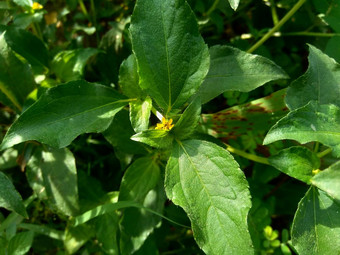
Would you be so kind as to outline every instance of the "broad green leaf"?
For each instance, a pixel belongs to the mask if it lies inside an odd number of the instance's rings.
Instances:
[[[8,255],[22,255],[27,254],[31,247],[33,242],[34,232],[32,231],[28,231],[26,232],[22,232],[17,234],[9,241],[8,248]]]
[[[293,110],[306,105],[310,101],[314,100],[321,104],[334,104],[340,107],[340,84],[337,82],[340,78],[340,65],[334,60],[313,46],[309,45],[309,49],[310,53],[308,58],[309,62],[309,67],[305,74],[300,77],[291,84],[287,91],[286,102],[289,108]]]
[[[117,236],[119,229],[118,221],[119,221],[118,215],[114,212],[110,213],[108,213],[96,218],[95,223],[95,232],[97,237],[98,243],[102,250],[107,254],[113,254],[111,255],[119,254],[118,249]]]
[[[173,135],[168,131],[170,130],[163,130],[149,129],[136,134],[131,137],[132,140],[144,143],[150,146],[157,148],[166,148],[170,147],[173,141]]]
[[[281,118],[286,114],[288,110],[284,102],[284,96],[286,92],[285,90],[280,90],[263,98],[257,99],[245,104],[239,105],[211,114],[202,114],[202,128],[208,133],[216,137],[222,137],[225,139],[235,139],[235,137],[240,136],[250,131],[261,132],[267,131]]]
[[[140,100],[133,102],[130,103],[130,118],[131,124],[133,128],[136,133],[141,132],[148,129],[149,125],[149,121],[151,113],[152,105],[152,101],[150,97],[146,97],[144,101],[140,101]]]
[[[312,180],[312,184],[325,192],[332,198],[340,201],[340,161],[338,161],[338,162],[332,165],[331,166],[315,175]]]
[[[5,34],[5,38],[7,43],[11,48],[14,51],[19,54],[23,57],[32,65],[33,69],[39,72],[42,72],[47,68],[49,59],[48,52],[43,42],[31,33],[27,31],[22,29],[18,29],[14,27],[8,27]]]
[[[22,111],[22,106],[26,98],[30,92],[34,90],[35,86],[35,83],[32,71],[28,64],[24,63],[17,58],[6,42],[5,37],[6,31],[0,35],[0,101],[4,104],[12,107],[16,110]]]
[[[128,111],[123,110],[116,114],[112,122],[108,128],[103,132],[105,139],[113,146],[117,149],[125,153],[130,154],[145,154],[146,152],[145,148],[141,143],[131,140],[131,136],[135,133],[131,125]]]
[[[72,153],[68,149],[65,148],[61,149],[52,149],[43,151],[38,149],[28,163],[27,175],[35,176],[35,178],[28,178],[31,179],[30,184],[37,195],[42,199],[47,199],[52,208],[69,216],[76,215],[79,209],[78,202],[78,198],[77,175],[75,161]],[[35,179],[38,184],[36,184],[32,181]]]
[[[22,7],[29,8],[31,8],[33,4],[33,1],[31,0],[13,0],[13,2],[14,2],[18,5]]]
[[[18,155],[18,151],[12,148],[8,148],[10,149],[5,150],[0,157],[0,170],[3,170],[17,166],[19,164],[16,162]]]
[[[239,5],[240,0],[228,0],[230,5],[232,9],[236,11],[236,10]]]
[[[22,199],[20,195],[16,190],[14,186],[10,180],[4,173],[0,172],[0,188],[1,186],[0,193],[0,207],[6,208],[8,210],[14,211],[22,216],[27,218],[28,216],[24,205]]]
[[[338,255],[340,250],[340,219],[339,215],[340,211],[340,206],[324,192],[312,186],[300,202],[294,218],[292,229],[292,243],[298,254],[305,255],[303,254],[318,255],[324,254],[331,255]]]
[[[270,81],[289,78],[283,70],[272,61],[264,57],[247,53],[235,48],[227,46],[222,46],[218,45],[210,48],[210,67],[209,72],[201,86],[199,92],[202,103],[206,103],[217,96],[226,91],[235,91],[248,92]]]
[[[72,254],[76,252],[90,239],[95,235],[94,230],[94,229],[87,225],[79,225],[81,226],[74,227],[70,227],[66,229],[64,243],[65,248],[68,253],[68,254]]]
[[[160,182],[160,170],[154,159],[149,157],[137,159],[126,171],[123,177],[120,188],[119,201],[127,200],[128,201],[134,201],[157,212],[161,213],[165,201],[164,186],[162,182]],[[121,239],[120,246],[123,254],[131,254],[140,248],[155,227],[160,221],[160,217],[146,212],[145,210],[136,208],[128,208],[124,210],[122,220],[120,224],[121,228]]]
[[[319,105],[317,102],[313,101],[305,106],[292,111],[286,116],[276,123],[269,131],[263,142],[265,145],[279,140],[288,139],[292,139],[302,143],[317,141],[332,148],[335,156],[340,156],[340,110],[337,106],[329,104],[330,105]]]
[[[67,146],[79,135],[83,133],[98,132],[104,131],[110,124],[114,115],[124,107],[128,102],[125,97],[119,94],[113,89],[97,84],[92,84],[85,81],[74,81],[51,88],[43,95],[39,99],[39,100],[28,109],[15,121],[8,131],[1,145],[0,149],[4,149],[25,141],[34,140],[59,148]]]
[[[94,48],[82,48],[84,49],[78,48],[80,49],[72,50],[62,51],[57,54],[54,58],[51,64],[51,69],[61,81],[66,82],[83,78],[83,71],[86,64],[89,58],[93,56],[99,52],[99,50]]]
[[[119,84],[122,90],[124,95],[128,96],[130,98],[142,98],[145,96],[145,92],[143,92],[139,85],[139,76],[137,70],[137,64],[135,56],[132,53],[127,59],[123,61],[120,67],[119,72]]]
[[[160,176],[160,170],[154,159],[148,157],[144,157],[136,160],[126,171],[124,175],[121,183],[119,197],[119,201],[126,200],[132,200],[138,202],[143,202],[148,192],[154,188],[157,184],[159,180]]]
[[[212,143],[198,140],[187,140],[175,144],[166,168],[166,172],[165,185],[168,198],[185,210],[191,220],[194,236],[198,244],[205,253],[213,255],[230,254],[254,254],[251,239],[248,231],[247,220],[248,213],[251,206],[250,195],[247,182],[243,173],[240,169],[238,164],[228,152],[222,148]]]
[[[35,12],[33,13],[29,11],[30,12],[20,13],[14,16],[14,18],[13,25],[18,28],[25,29],[26,29],[33,23],[40,23],[44,17],[44,11]],[[30,10],[32,9],[30,8],[29,8]]]
[[[312,171],[318,169],[320,166],[320,160],[315,153],[304,147],[298,146],[294,147],[291,147],[280,151],[279,153],[268,158],[270,164],[282,172],[292,177],[302,181],[308,184],[310,184],[313,175]]]
[[[173,129],[174,134],[177,139],[182,140],[188,138],[195,130],[198,124],[199,118],[200,120],[201,106],[201,102],[199,97],[197,97],[186,109],[183,113],[180,118],[177,122]]]
[[[0,255],[7,255],[6,246],[7,246],[7,242],[5,238],[4,237],[0,237]]]
[[[176,109],[181,108],[184,103],[194,94],[202,82],[209,68],[209,52],[198,30],[196,19],[188,4],[183,0],[156,0],[148,1],[138,0],[135,7],[131,20],[130,30],[132,38],[132,47],[136,57],[138,65],[138,70],[140,81],[140,86],[145,89],[161,108],[169,114],[172,108]]]

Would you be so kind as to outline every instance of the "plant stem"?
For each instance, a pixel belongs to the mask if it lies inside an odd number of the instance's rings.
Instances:
[[[246,52],[251,53],[252,53],[266,41],[277,31],[281,28],[281,26],[285,24],[306,1],[307,0],[299,0],[293,7],[277,24],[269,31],[254,45]]]
[[[333,149],[329,148],[323,151],[318,153],[317,156],[319,158],[321,158],[330,153],[332,150]]]
[[[276,8],[275,4],[275,0],[270,0],[271,12],[274,26],[278,24],[279,21]]]
[[[83,0],[78,0],[80,7],[84,15],[88,18],[89,16],[86,8],[84,4]]]
[[[256,162],[268,165],[270,165],[270,164],[267,158],[258,156],[253,154],[251,154],[241,150],[239,150],[227,144],[224,145],[226,145],[226,149],[230,152],[245,158],[250,160]]]
[[[297,32],[285,33],[281,35],[284,36],[304,36],[321,37],[329,37],[340,36],[340,33],[328,33],[312,32],[305,32],[301,31],[303,32]]]
[[[0,91],[2,91],[6,96],[13,104],[19,111],[22,111],[22,107],[20,103],[18,101],[14,94],[13,94],[11,90],[8,89],[5,85],[5,84],[0,81]]]
[[[215,0],[214,2],[207,12],[203,15],[208,16],[209,16],[216,8],[220,0]]]

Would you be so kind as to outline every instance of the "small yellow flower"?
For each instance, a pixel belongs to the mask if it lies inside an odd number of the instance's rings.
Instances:
[[[34,10],[38,10],[43,9],[43,7],[40,3],[36,2],[33,2],[32,9]]]
[[[162,119],[162,123],[157,123],[157,125],[155,129],[166,130],[171,130],[173,128],[174,124],[173,123],[172,125],[173,121],[171,118],[168,120],[163,117]]]

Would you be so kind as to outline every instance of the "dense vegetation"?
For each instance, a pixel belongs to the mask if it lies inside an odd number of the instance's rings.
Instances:
[[[339,255],[340,241],[340,64],[340,6],[337,0],[69,0],[8,0],[0,2],[0,126],[1,130],[0,165],[0,255],[25,254],[186,254],[241,254],[262,254]]]

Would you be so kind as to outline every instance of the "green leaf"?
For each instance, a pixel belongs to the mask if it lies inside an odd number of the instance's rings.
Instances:
[[[202,82],[207,73],[209,66],[209,52],[198,30],[196,19],[188,4],[183,0],[156,0],[148,1],[138,0],[135,7],[131,20],[131,25],[130,30],[132,38],[132,45],[137,61],[141,87],[146,90],[161,108],[169,114],[172,108],[176,109],[181,108],[184,103],[194,94]]]
[[[132,102],[128,105],[130,105],[130,118],[131,124],[135,132],[141,132],[148,129],[149,125],[149,121],[151,113],[152,105],[152,101],[150,97],[146,97],[144,101],[139,100],[135,102]]]
[[[228,0],[230,5],[232,9],[236,11],[236,10],[239,5],[240,0]]]
[[[19,54],[27,60],[37,72],[41,72],[45,71],[45,70],[48,65],[49,58],[47,49],[41,40],[40,40],[35,36],[31,33],[27,31],[22,29],[18,29],[14,27],[8,27],[5,34],[5,38],[7,43],[11,48],[14,51]]]
[[[3,170],[17,166],[19,164],[16,162],[18,155],[18,151],[12,148],[9,149],[5,151],[4,151],[0,157],[0,169]]]
[[[132,140],[144,143],[150,146],[157,148],[167,148],[171,146],[173,139],[173,135],[168,131],[170,130],[163,130],[149,129],[136,134],[131,137]]]
[[[129,115],[128,111],[122,110],[116,114],[112,122],[108,128],[103,132],[105,139],[113,146],[117,149],[125,153],[132,154],[145,154],[146,151],[142,144],[137,142],[130,139],[134,132],[129,119]]]
[[[279,153],[268,158],[270,164],[282,172],[292,177],[302,181],[310,185],[312,179],[313,175],[312,171],[318,169],[320,166],[320,160],[315,153],[304,147],[297,146],[295,147],[291,147],[280,151]]]
[[[90,239],[95,235],[94,230],[90,226],[86,225],[79,225],[81,226],[74,227],[70,227],[66,229],[65,234],[64,244],[66,251],[70,254],[72,254],[76,252]]]
[[[138,202],[143,202],[147,193],[155,187],[159,180],[160,176],[160,170],[154,159],[148,157],[144,157],[136,160],[126,171],[124,175],[121,183],[119,197],[119,201],[126,200],[132,200]]]
[[[269,131],[263,142],[265,145],[279,140],[288,139],[292,139],[302,143],[317,141],[332,148],[335,156],[340,156],[340,110],[337,106],[329,104],[330,105],[319,105],[317,102],[313,101],[305,106],[292,111],[285,117],[276,123]]]
[[[6,105],[13,107],[17,110],[21,111],[23,103],[30,92],[34,90],[35,86],[34,78],[31,70],[28,64],[21,62],[15,55],[6,42],[5,37],[6,31],[0,35],[0,101]]]
[[[227,46],[222,46],[218,45],[210,48],[210,67],[209,72],[200,88],[199,93],[200,94],[202,103],[206,103],[217,96],[226,91],[235,91],[248,92],[270,81],[289,78],[287,74],[278,66],[270,60],[264,57],[247,53],[235,48]]]
[[[8,255],[22,255],[27,254],[31,247],[33,242],[34,232],[32,231],[28,231],[26,232],[22,232],[17,234],[9,241],[8,248]]]
[[[194,100],[186,109],[183,113],[178,121],[174,127],[172,131],[177,139],[182,140],[188,138],[195,130],[198,124],[199,118],[200,120],[201,106],[201,102],[199,97],[198,97],[194,99]]]
[[[18,193],[10,180],[4,173],[0,172],[0,188],[1,186],[0,193],[0,207],[2,207],[15,212],[21,215],[26,218],[28,217],[25,207],[22,201],[22,199],[19,193]]]
[[[13,0],[13,2],[14,2],[18,5],[22,7],[31,8],[33,4],[33,1],[31,0]]]
[[[66,82],[83,78],[83,71],[86,64],[89,58],[93,56],[99,52],[99,50],[94,48],[82,48],[84,49],[78,48],[80,49],[72,50],[62,51],[57,54],[54,58],[51,64],[51,69],[61,81]]]
[[[119,254],[118,250],[117,235],[119,230],[119,226],[118,223],[119,219],[116,213],[114,212],[112,213],[108,213],[103,215],[99,217],[95,220],[95,232],[97,237],[98,243],[101,248],[105,253],[115,255],[115,254]]]
[[[263,98],[257,99],[245,104],[234,106],[213,114],[202,114],[202,127],[208,133],[216,137],[222,137],[225,139],[234,139],[238,136],[241,136],[250,131],[257,132],[266,132],[281,118],[286,114],[288,109],[285,105],[284,100],[285,90],[280,90]]]
[[[314,176],[312,180],[312,184],[327,193],[332,198],[340,201],[340,161],[337,162],[326,169],[320,172]]]
[[[228,152],[222,148],[212,143],[198,140],[186,140],[186,141],[175,144],[166,168],[166,172],[165,185],[168,198],[185,210],[191,220],[194,236],[198,244],[205,253],[214,255],[227,254],[254,254],[250,236],[248,231],[247,220],[248,213],[251,206],[250,195],[247,182],[243,173],[240,169],[238,164]]]
[[[338,255],[340,250],[340,219],[339,214],[340,210],[340,206],[324,192],[312,186],[300,202],[294,218],[292,229],[292,244],[299,254],[304,254],[317,255],[321,254],[334,255]]]
[[[165,200],[164,190],[162,182],[160,182],[160,170],[154,159],[149,157],[144,157],[136,160],[126,171],[123,177],[121,184],[119,196],[119,201],[125,200],[137,202],[157,212],[161,213]],[[123,254],[131,254],[140,248],[147,238],[152,232],[154,228],[160,221],[159,216],[145,212],[145,210],[137,208],[128,208],[124,210],[122,220],[120,224],[121,228],[121,249]]]
[[[114,115],[124,107],[128,102],[125,97],[119,94],[113,89],[97,84],[93,84],[82,81],[75,81],[51,88],[43,95],[39,99],[39,100],[28,109],[15,121],[8,131],[1,145],[0,149],[4,149],[25,141],[34,140],[59,148],[67,146],[79,135],[83,133],[98,132],[102,132],[108,127],[112,120]]]
[[[123,61],[120,67],[119,72],[119,84],[122,90],[124,95],[128,96],[130,98],[142,98],[145,96],[145,92],[143,92],[139,85],[139,76],[137,70],[137,64],[136,59],[134,54],[131,54],[127,59]]]
[[[305,74],[300,77],[291,84],[287,91],[286,102],[289,108],[293,110],[306,105],[309,101],[314,100],[321,104],[334,104],[340,107],[340,84],[337,82],[340,78],[340,65],[334,60],[313,46],[309,45],[309,49],[310,53],[308,58],[309,62],[309,67]]]
[[[72,153],[68,149],[64,148],[62,149],[52,149],[44,151],[38,149],[28,163],[27,175],[35,176],[33,178],[29,178],[31,186],[37,195],[42,199],[47,199],[52,208],[69,216],[76,215],[79,209],[78,202],[78,198],[77,175],[75,161]],[[34,186],[34,178],[39,185]],[[44,195],[40,195],[42,191]]]

